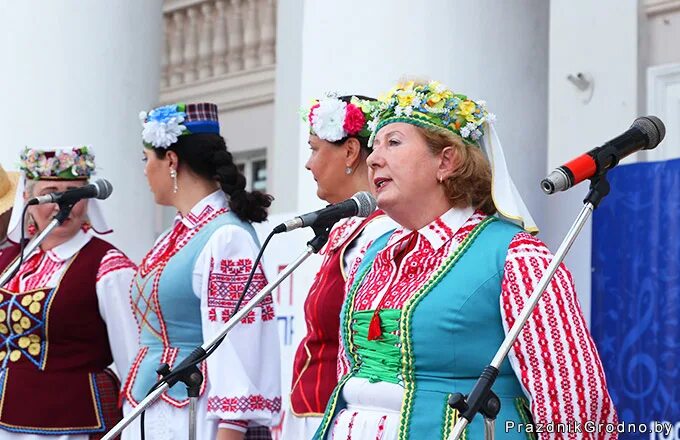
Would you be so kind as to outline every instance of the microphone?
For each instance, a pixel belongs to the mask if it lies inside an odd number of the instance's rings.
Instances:
[[[367,217],[374,212],[377,206],[375,199],[372,194],[366,191],[355,193],[351,198],[339,203],[330,205],[322,209],[299,216],[280,224],[274,228],[273,233],[278,233],[291,231],[302,227],[315,226],[331,226],[340,219],[353,216],[363,217]]]
[[[545,193],[550,194],[559,191],[564,191],[581,182],[603,173],[617,165],[621,159],[640,150],[647,150],[654,149],[665,138],[665,127],[662,121],[654,116],[638,117],[626,132],[602,145],[591,150],[557,168],[541,181],[541,187]]]
[[[90,198],[105,199],[109,197],[113,190],[111,183],[104,179],[99,179],[94,182],[77,188],[73,188],[62,192],[56,192],[32,198],[27,203],[27,205],[36,205],[48,203],[57,203],[61,204],[70,203],[74,203],[82,199]]]

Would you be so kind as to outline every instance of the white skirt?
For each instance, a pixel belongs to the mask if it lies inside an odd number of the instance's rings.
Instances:
[[[352,378],[343,387],[343,397],[348,406],[339,412],[333,420],[328,434],[326,438],[332,440],[371,439],[380,440],[397,440],[400,416],[400,412],[403,395],[403,387],[399,385],[385,382],[371,383],[366,379]]]
[[[299,417],[295,415],[289,410],[286,414],[283,425],[283,429],[281,439],[284,440],[311,440],[320,425],[322,418],[319,416],[309,416]]]
[[[186,440],[189,436],[189,406],[177,408],[162,400],[156,402],[146,409],[145,416],[145,440]],[[218,426],[218,421],[206,420],[205,394],[197,402],[197,408],[196,439],[214,439],[216,435]],[[122,440],[137,440],[141,439],[140,420],[138,416],[123,432]],[[129,415],[133,409],[127,400],[123,408],[125,416]]]

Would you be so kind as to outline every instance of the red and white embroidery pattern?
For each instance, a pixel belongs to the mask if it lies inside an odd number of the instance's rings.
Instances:
[[[275,413],[281,411],[281,396],[270,399],[258,394],[254,395],[234,397],[223,397],[213,396],[209,397],[207,411],[209,412],[232,413],[244,413],[258,411],[267,411]]]
[[[217,266],[212,258],[210,264],[211,269],[208,281],[208,293],[207,304],[209,308],[208,316],[211,321],[215,321],[219,318],[222,322],[226,322],[232,314],[239,298],[244,288],[253,265],[253,261],[247,258],[241,259],[222,259]],[[273,300],[269,295],[254,309],[242,319],[242,323],[253,323],[256,319],[256,310],[260,310],[261,319],[266,321],[274,318]],[[248,291],[242,303],[243,306],[256,294],[266,286],[267,282],[261,264],[254,275]]]
[[[607,391],[603,369],[592,339],[589,334],[579,306],[571,277],[565,266],[561,265],[510,353],[510,360],[524,387],[532,397],[531,410],[535,422],[582,422],[590,421],[617,423],[617,417],[610,397]],[[541,241],[526,233],[520,233],[512,240],[506,259],[501,298],[501,312],[507,331],[513,324],[552,259],[552,255]],[[595,439],[616,438],[616,434],[552,434],[544,438]]]
[[[121,252],[116,249],[111,249],[106,253],[101,262],[96,278],[98,283],[103,277],[112,272],[125,269],[129,269],[136,271],[137,268],[135,264]]]
[[[536,422],[576,422],[617,423],[617,416],[607,389],[602,365],[580,309],[571,276],[565,267],[561,265],[510,354],[510,361],[523,387],[531,397],[531,413]],[[423,232],[429,240],[419,235],[415,248],[405,256],[398,274],[393,259],[405,231],[395,232],[384,249],[377,254],[371,273],[367,275],[357,293],[354,305],[356,310],[371,310],[383,295],[389,295],[383,307],[401,308],[410,295],[416,292],[440,265],[485,216],[475,213],[455,234],[442,223],[434,222],[429,230]],[[551,253],[541,241],[527,233],[518,233],[512,240],[507,254],[499,306],[506,333],[512,325],[552,259]],[[617,435],[602,433],[592,434],[544,434],[546,439],[611,439]],[[342,345],[338,367],[338,377],[348,372],[349,363]],[[445,244],[435,251],[430,244],[439,241]],[[398,275],[400,282],[389,287]],[[446,236],[452,234],[451,239],[446,242]]]
[[[405,255],[399,268],[395,264],[394,257],[406,244],[404,240],[407,236],[403,230],[398,231],[390,238],[386,247],[377,254],[371,272],[367,275],[355,297],[355,310],[373,310],[384,295],[388,295],[382,304],[382,308],[401,308],[405,302],[427,282],[444,261],[469,233],[484,217],[480,214],[475,214],[455,233],[443,222],[438,219],[428,226],[427,238],[418,233],[414,249]],[[438,244],[438,240],[442,245],[436,250],[432,247],[431,242]]]

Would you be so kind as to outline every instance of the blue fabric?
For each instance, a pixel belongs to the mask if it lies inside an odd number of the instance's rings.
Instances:
[[[650,423],[654,421],[669,421],[676,425],[680,420],[680,159],[666,162],[632,164],[615,168],[609,174],[611,193],[594,213],[592,253],[592,333],[600,352],[607,378],[609,390],[621,421],[629,423]],[[652,439],[649,433],[623,433],[621,439]],[[667,438],[678,438],[679,431]]]
[[[155,329],[159,329],[161,319],[167,335],[166,343],[161,339],[161,335],[151,331],[148,325],[142,325],[140,335],[140,348],[149,348],[138,369],[132,391],[134,399],[138,402],[144,398],[149,389],[157,380],[156,370],[161,362],[166,362],[171,366],[176,365],[188,355],[195,348],[203,343],[202,326],[200,311],[200,300],[194,293],[192,285],[192,272],[198,257],[215,231],[224,225],[237,225],[247,230],[259,247],[259,242],[252,225],[241,220],[230,211],[217,217],[199,230],[168,262],[161,274],[158,284],[158,303],[160,307],[160,314],[148,313],[147,319]],[[149,301],[156,272],[152,271],[143,279],[138,271],[136,283],[144,287],[143,295]],[[178,384],[166,392],[173,399],[180,401],[187,398],[186,387]],[[162,359],[164,352],[167,356],[170,350],[177,350],[172,362]]]
[[[485,227],[453,266],[418,299],[409,319],[404,309],[400,318],[402,329],[406,327],[410,336],[400,333],[404,379],[415,384],[412,388],[407,385],[401,415],[399,439],[424,439],[447,438],[446,434],[452,427],[452,418],[447,403],[449,394],[455,392],[468,393],[485,366],[489,364],[504,338],[500,308],[500,293],[506,255],[511,240],[520,230],[517,226],[496,219]],[[503,364],[493,390],[500,397],[502,408],[497,420],[497,431],[505,426],[506,419],[521,425],[528,414],[528,403],[517,379],[507,360]],[[322,427],[314,438],[324,438],[324,428],[345,404],[341,396],[342,381],[331,399]],[[358,277],[372,265],[378,251],[387,244],[387,235],[375,241],[368,250],[358,270]],[[467,439],[483,439],[483,418],[477,417],[467,429]],[[505,439],[527,439],[526,433],[514,431],[501,435]],[[347,305],[346,301],[341,322],[346,322]],[[347,348],[347,332],[343,330],[343,342]],[[352,365],[353,371],[357,372],[358,366]],[[413,271],[422,270],[414,266]],[[406,420],[405,413],[411,414]]]
[[[212,133],[219,134],[220,129],[218,121],[185,121],[184,124],[187,129],[191,134],[208,133]]]

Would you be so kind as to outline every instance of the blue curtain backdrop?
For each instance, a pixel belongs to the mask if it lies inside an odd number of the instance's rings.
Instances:
[[[615,168],[609,174],[612,191],[593,215],[592,277],[592,333],[602,357],[610,391],[621,421],[643,423],[658,421],[680,422],[680,159],[664,162],[632,164]],[[637,439],[664,438],[645,434],[621,434],[621,439]]]

